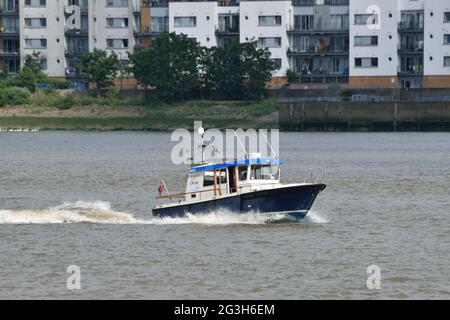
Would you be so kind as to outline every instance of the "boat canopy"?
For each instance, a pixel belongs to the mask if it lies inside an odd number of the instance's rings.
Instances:
[[[214,164],[207,164],[189,168],[189,173],[192,173],[204,171],[218,170],[219,169],[237,166],[256,165],[280,165],[284,163],[281,159],[269,158],[257,157],[259,158],[251,158],[243,160],[236,160],[231,162],[227,162]]]

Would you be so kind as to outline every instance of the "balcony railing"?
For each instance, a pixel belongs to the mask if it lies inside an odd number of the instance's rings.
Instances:
[[[73,48],[70,48],[65,51],[66,56],[71,56],[82,55],[87,52],[88,52],[88,48],[82,47],[77,47]]]
[[[334,24],[319,24],[311,28],[303,28],[300,26],[295,25],[293,26],[288,26],[288,33],[349,33],[349,26],[338,26]]]
[[[168,26],[164,28],[156,28],[146,27],[142,27],[141,30],[136,32],[136,34],[143,35],[157,35],[161,33],[168,32],[169,30]]]
[[[168,4],[169,0],[142,0],[141,7],[168,7]]]
[[[423,65],[412,65],[408,66],[402,66],[400,69],[399,73],[403,75],[422,75],[423,73]]]
[[[406,21],[401,21],[399,24],[398,29],[401,31],[423,31],[424,29],[424,24],[422,23]]]
[[[293,0],[292,3],[295,6],[314,6],[319,5],[317,0]],[[323,4],[324,5],[349,5],[349,0],[325,0]]]
[[[71,35],[87,35],[88,33],[88,29],[84,28],[80,29],[72,29],[66,28],[65,31],[66,34]]]
[[[349,53],[349,47],[333,47],[321,48],[314,46],[312,46],[306,49],[306,50],[302,48],[290,47],[287,50],[287,54],[290,55],[304,55],[308,56],[321,55],[348,55]]]
[[[219,25],[216,29],[216,33],[239,33],[239,26],[221,25]]]

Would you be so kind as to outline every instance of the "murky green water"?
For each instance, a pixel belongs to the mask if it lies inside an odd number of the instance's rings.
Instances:
[[[228,212],[221,212],[207,216],[161,221],[150,216],[160,177],[164,176],[169,187],[180,191],[184,188],[185,168],[169,164],[171,147],[169,134],[159,133],[117,133],[42,132],[38,133],[0,133],[0,298],[43,298],[206,299],[238,298],[247,299],[271,298],[276,299],[353,298],[372,299],[391,298],[406,299],[427,298],[450,299],[450,134],[439,133],[365,134],[281,133],[281,156],[286,162],[282,172],[283,182],[302,182],[311,169],[317,173],[325,169],[328,187],[317,199],[312,213],[304,223],[286,224],[269,224],[256,216],[244,217]],[[80,266],[82,290],[69,291],[66,287],[66,268],[71,265]],[[368,265],[379,265],[382,276],[382,290],[369,290],[366,285]]]

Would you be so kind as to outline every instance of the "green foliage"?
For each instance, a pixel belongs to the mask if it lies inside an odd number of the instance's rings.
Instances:
[[[24,66],[12,79],[10,84],[14,86],[27,88],[30,92],[35,92],[38,84],[43,83],[47,83],[49,79],[48,78],[43,71],[42,60],[39,52],[34,52],[30,55],[26,55]]]
[[[67,80],[55,79],[48,78],[46,82],[49,86],[50,88],[55,89],[69,89],[71,84],[71,81]]]
[[[157,97],[164,101],[174,101],[189,98],[193,90],[204,89],[213,92],[215,97],[220,99],[259,100],[263,97],[266,84],[270,79],[276,67],[274,62],[270,58],[270,53],[267,49],[259,48],[255,42],[244,43],[232,42],[222,47],[207,48],[198,46],[199,44],[183,35],[177,35],[172,33],[163,35],[154,40],[149,48],[138,51],[130,55],[133,74],[140,84],[145,87],[154,89]]]
[[[164,34],[153,40],[150,47],[142,50],[137,51],[129,56],[132,65],[132,69],[134,76],[140,84],[147,88],[154,88],[157,97],[165,101],[173,101],[187,98],[193,90],[199,88],[198,63],[201,49],[198,43],[184,35],[176,35],[174,32],[169,34]]]
[[[346,89],[341,91],[341,96],[344,97],[352,97],[353,93],[354,94],[356,93],[352,90],[350,89]]]
[[[287,81],[289,85],[298,81],[298,77],[299,78],[296,72],[290,69],[289,68],[286,72],[286,75]]]
[[[43,61],[40,55],[40,52],[33,51],[33,53],[28,55],[26,55],[24,63],[24,68],[26,68],[37,74],[43,72]]]
[[[216,98],[224,99],[247,100],[260,100],[263,96],[266,84],[272,76],[272,72],[276,70],[275,64],[270,58],[270,53],[267,49],[259,48],[256,42],[241,43],[235,42],[231,42],[222,47],[217,47],[205,50],[201,60],[204,73],[204,82],[207,87],[215,91]]]
[[[73,95],[71,93],[70,95],[64,96],[57,100],[56,107],[61,110],[66,110],[71,108],[77,104],[75,99]]]
[[[112,80],[117,74],[120,68],[120,61],[118,58],[117,53],[112,52],[109,56],[106,51],[99,49],[95,49],[91,52],[86,53],[80,58],[80,62],[79,69],[87,75],[89,82],[95,83],[98,93],[102,90],[112,85]]]
[[[30,95],[30,91],[24,88],[12,87],[9,87],[5,88],[0,88],[0,107],[2,107],[8,105],[18,105],[25,104],[29,103]]]

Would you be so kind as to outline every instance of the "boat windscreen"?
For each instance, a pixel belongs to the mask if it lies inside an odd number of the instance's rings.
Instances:
[[[253,180],[278,180],[279,178],[279,166],[275,165],[253,165],[251,166],[250,179]]]
[[[203,186],[205,187],[214,185],[214,171],[205,171],[204,174]],[[226,171],[224,170],[218,170],[216,173],[216,184],[226,184],[227,182],[227,178]]]

